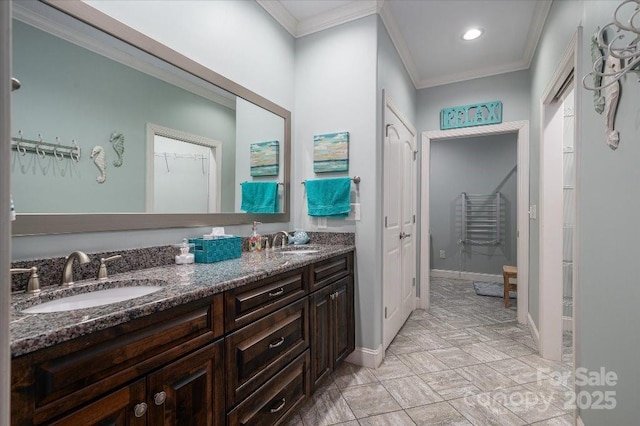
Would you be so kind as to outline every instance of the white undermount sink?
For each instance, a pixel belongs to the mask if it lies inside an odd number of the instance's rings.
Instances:
[[[309,254],[318,253],[319,251],[320,250],[308,249],[301,249],[299,250],[295,250],[281,251],[282,254],[292,254],[296,255]]]
[[[121,302],[153,293],[162,289],[164,287],[156,286],[131,286],[127,287],[120,287],[84,293],[65,297],[36,305],[21,311],[24,313],[48,313],[68,311],[100,306]]]

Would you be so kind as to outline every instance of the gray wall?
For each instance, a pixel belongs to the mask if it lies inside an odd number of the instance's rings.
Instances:
[[[626,425],[637,424],[640,417],[638,398],[640,391],[640,369],[637,364],[640,351],[640,313],[637,304],[640,299],[640,275],[637,267],[640,230],[637,225],[640,202],[638,195],[640,144],[640,84],[636,75],[630,75],[622,81],[622,93],[616,119],[616,128],[620,133],[620,145],[617,151],[610,150],[605,143],[604,118],[593,110],[592,93],[581,89],[578,101],[582,116],[579,128],[577,152],[578,157],[577,194],[577,271],[578,289],[574,297],[578,330],[577,337],[577,365],[597,372],[603,365],[607,370],[616,372],[619,378],[618,386],[606,389],[616,391],[617,407],[614,411],[590,409],[581,412],[585,425]],[[601,1],[584,1],[584,37],[580,49],[583,55],[582,70],[590,69],[590,36],[596,28],[610,22],[614,9],[621,2]],[[604,390],[596,387],[587,390],[591,392]]]
[[[517,138],[515,134],[500,135],[446,140],[436,140],[431,142],[431,165],[430,169],[431,185],[430,197],[431,257],[432,269],[451,270],[495,274],[501,275],[502,265],[509,264],[516,265],[517,183]],[[472,194],[486,194],[501,193],[502,212],[501,241],[500,245],[461,245],[457,243],[461,236],[461,192]],[[439,250],[445,250],[446,258],[440,259]]]
[[[223,1],[209,2],[139,2],[117,1],[109,2],[97,1],[90,3],[104,12],[132,27],[263,96],[289,110],[293,110],[294,88],[294,39],[264,9],[254,2]],[[147,231],[87,233],[83,234],[19,237],[12,238],[12,256],[14,260],[63,255],[75,249],[89,252],[143,247],[178,242],[183,238],[196,236],[211,232],[209,228],[175,228]],[[250,235],[250,225],[227,227],[227,231],[239,235]],[[288,224],[273,224],[261,225],[261,232],[272,232],[283,228],[288,229]]]
[[[296,43],[295,110],[296,114],[295,132],[296,146],[293,164],[295,170],[292,185],[292,218],[295,227],[317,231],[356,232],[357,263],[356,268],[356,346],[377,349],[381,341],[381,283],[377,259],[378,253],[378,191],[376,185],[377,178],[376,121],[376,42],[377,16],[370,16],[297,39]],[[317,219],[306,216],[306,197],[300,181],[328,176],[313,174],[313,135],[347,130],[350,134],[349,149],[349,172],[336,175],[361,176],[362,180],[358,188],[352,185],[352,200],[361,202],[362,220],[329,219],[326,228],[318,228]]]
[[[438,130],[440,113],[441,109],[453,106],[470,104],[488,101],[499,100],[503,101],[503,122],[529,120],[530,105],[529,86],[529,70],[525,70],[440,86],[418,90],[417,95],[417,114],[418,128],[419,132]]]

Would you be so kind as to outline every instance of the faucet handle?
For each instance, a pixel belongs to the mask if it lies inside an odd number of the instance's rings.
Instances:
[[[105,280],[108,278],[108,274],[106,266],[106,262],[110,262],[114,260],[121,259],[123,255],[116,255],[106,258],[100,258],[100,264],[97,277],[95,278],[98,280]]]
[[[26,293],[31,294],[37,293],[41,291],[40,289],[39,276],[37,273],[37,267],[34,266],[30,268],[16,268],[10,269],[11,274],[22,273],[30,273],[30,274],[27,286]]]

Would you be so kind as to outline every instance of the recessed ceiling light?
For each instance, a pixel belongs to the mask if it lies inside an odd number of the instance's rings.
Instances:
[[[462,36],[463,40],[469,41],[474,40],[480,37],[484,32],[484,30],[480,28],[469,28]]]

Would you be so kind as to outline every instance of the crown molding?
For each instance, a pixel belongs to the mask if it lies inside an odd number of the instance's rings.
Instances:
[[[512,72],[528,69],[529,67],[525,60],[523,58],[522,60],[499,66],[485,68],[480,70],[476,69],[472,71],[467,71],[434,78],[429,78],[420,80],[418,85],[416,85],[416,89],[422,89],[449,84],[486,77]]]
[[[298,38],[367,16],[377,13],[382,5],[382,0],[365,0],[357,1],[312,17],[301,21],[299,21],[285,8],[279,0],[256,0],[256,2],[293,36]]]
[[[379,9],[379,2],[375,0],[359,0],[326,12],[302,21],[298,22],[296,37],[300,37],[317,32],[370,15],[377,13]]]
[[[418,84],[420,80],[420,76],[418,70],[407,46],[406,42],[399,29],[397,22],[393,16],[389,9],[388,3],[383,3],[379,13],[393,44],[395,47],[407,72],[415,87],[418,88]]]
[[[280,1],[268,0],[255,0],[262,7],[281,25],[293,36],[296,37],[298,22],[296,18],[282,5]]]
[[[548,15],[552,4],[552,0],[538,0],[535,5],[532,21],[527,35],[527,39],[524,50],[523,59],[526,63],[526,67],[529,68],[531,64],[545,24]]]

